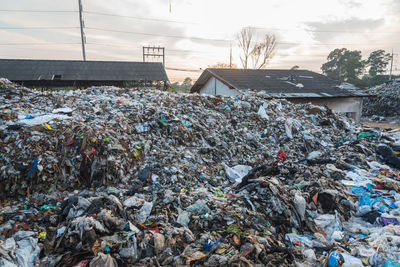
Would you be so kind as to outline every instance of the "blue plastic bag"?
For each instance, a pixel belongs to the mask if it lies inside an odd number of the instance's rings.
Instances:
[[[400,267],[400,263],[394,262],[390,259],[387,259],[389,260],[385,260],[387,261],[385,262],[383,267]]]
[[[328,267],[337,267],[341,266],[344,262],[344,260],[343,256],[339,253],[335,251],[336,252],[331,253],[328,260]]]

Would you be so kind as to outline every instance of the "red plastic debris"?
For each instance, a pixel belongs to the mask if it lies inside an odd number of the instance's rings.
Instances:
[[[277,156],[277,161],[282,162],[286,161],[287,158],[286,153],[283,149],[280,149]]]

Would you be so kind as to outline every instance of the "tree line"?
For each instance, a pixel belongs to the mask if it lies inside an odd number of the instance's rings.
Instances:
[[[361,51],[357,50],[349,50],[346,48],[336,48],[327,55],[327,62],[322,65],[321,70],[328,77],[343,82],[349,82],[360,88],[365,88],[381,84],[389,80],[389,75],[385,75],[389,63],[393,56],[381,49],[371,52],[367,59],[362,59]],[[255,30],[251,27],[244,27],[237,33],[236,38],[237,44],[239,48],[239,57],[242,69],[262,69],[266,68],[268,64],[275,54],[277,40],[274,34],[265,34],[260,40],[262,41],[257,41],[255,37]],[[172,84],[171,88],[178,91],[188,91],[192,84],[192,80],[187,77],[182,84],[176,83]],[[233,63],[227,63],[219,62],[215,64],[207,66],[210,68],[230,68],[235,69],[239,67]],[[295,70],[300,68],[297,64],[290,69]],[[400,76],[392,76],[392,78],[396,78]]]
[[[343,82],[348,82],[362,88],[368,87],[383,83],[389,80],[389,75],[385,75],[389,63],[391,59],[391,55],[383,50],[378,50],[371,52],[368,58],[363,61],[361,51],[357,50],[352,51],[345,48],[337,48],[330,52],[327,58],[327,62],[322,65],[321,70],[328,77]],[[268,64],[275,54],[277,40],[275,36],[270,34],[265,34],[260,43],[254,40],[255,30],[250,27],[246,27],[236,34],[236,40],[240,51],[239,58],[243,69],[259,69],[266,68]],[[238,68],[235,64],[218,63],[207,67],[216,68]],[[291,68],[294,70],[300,67],[297,65]]]
[[[368,87],[383,83],[389,80],[389,75],[385,75],[388,65],[393,56],[383,50],[372,51],[367,59],[363,60],[362,57],[361,51],[356,50],[351,51],[346,48],[337,48],[330,52],[327,58],[327,62],[322,65],[321,69],[326,76],[333,79],[343,82],[348,82],[362,88]]]

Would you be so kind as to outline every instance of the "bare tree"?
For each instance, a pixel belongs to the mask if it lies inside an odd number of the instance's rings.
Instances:
[[[241,52],[240,59],[242,63],[243,68],[247,70],[248,65],[248,61],[250,57],[251,51],[250,46],[251,48],[251,43],[253,35],[253,31],[254,30],[249,27],[244,27],[246,28],[242,28],[242,29],[237,36],[239,47],[242,51]]]
[[[276,44],[276,39],[274,35],[265,34],[265,40],[260,43],[255,43],[252,47],[252,41],[254,32],[252,28],[246,27],[241,30],[237,36],[238,44],[241,51],[240,59],[242,63],[243,68],[247,70],[249,63],[251,59],[252,67],[254,69],[260,69],[265,67],[269,62],[273,58]]]
[[[255,44],[253,49],[250,54],[252,62],[253,68],[254,69],[260,69],[266,66],[270,60],[274,56],[274,52],[276,43],[276,39],[274,35],[270,35],[266,34],[264,42],[257,44]]]

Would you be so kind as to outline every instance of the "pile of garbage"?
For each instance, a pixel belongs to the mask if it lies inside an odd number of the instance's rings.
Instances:
[[[365,98],[363,105],[363,116],[370,118],[374,120],[395,120],[399,121],[400,111],[400,80],[396,80],[368,89],[368,94],[372,95],[372,97]]]
[[[263,92],[246,94],[235,97],[207,96],[107,87],[96,87],[73,91],[41,92],[16,85],[3,78],[0,99],[0,203],[0,266],[154,266],[177,265],[210,266],[251,266],[259,264],[275,266],[383,266],[396,266],[400,260],[400,202],[399,171],[400,132],[359,128],[343,116],[333,113],[330,109],[309,104],[295,105],[285,100],[268,100]]]

